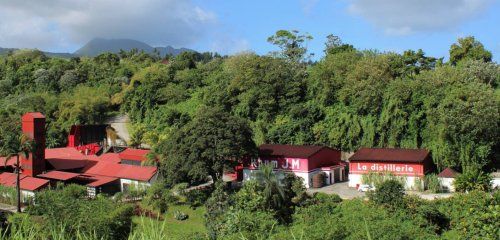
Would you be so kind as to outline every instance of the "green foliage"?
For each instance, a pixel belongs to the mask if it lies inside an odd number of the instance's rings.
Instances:
[[[446,214],[450,219],[450,232],[454,233],[464,239],[497,239],[500,234],[500,217],[499,212],[500,200],[500,196],[497,191],[493,196],[489,193],[478,191],[473,191],[466,194],[457,194],[448,199],[439,200],[435,203],[440,211]]]
[[[425,189],[429,190],[434,193],[437,193],[441,191],[442,189],[439,178],[438,178],[436,174],[427,174],[426,176],[425,174],[424,181]]]
[[[174,213],[174,217],[176,220],[183,221],[187,219],[188,219],[189,216],[186,214],[180,211],[176,210]]]
[[[454,43],[449,50],[450,54],[450,61],[453,65],[460,61],[468,59],[477,60],[481,60],[485,62],[491,61],[492,57],[491,52],[486,50],[483,45],[472,36],[467,37],[458,39],[458,43]]]
[[[307,34],[300,34],[299,31],[295,30],[290,31],[286,30],[278,30],[274,35],[269,37],[267,40],[270,43],[277,46],[281,49],[280,56],[286,58],[292,62],[297,63],[308,59],[306,55],[307,49],[304,45],[309,41],[313,39],[311,35]]]
[[[222,110],[205,108],[199,111],[193,120],[176,131],[171,134],[169,138],[159,144],[155,150],[156,153],[160,154],[160,163],[165,171],[165,179],[171,184],[175,184],[183,182],[195,183],[205,181],[207,176],[211,176],[214,181],[221,179],[224,167],[234,160],[254,156],[256,149],[255,145],[250,137],[252,133],[246,121],[240,118],[232,116]]]
[[[387,180],[376,187],[375,191],[369,193],[368,195],[371,201],[379,205],[382,205],[390,207],[395,207],[395,208],[403,206],[403,198],[405,194],[403,185],[399,182],[394,180]]]
[[[87,198],[86,187],[75,185],[69,185],[61,189],[42,191],[36,195],[36,204],[28,207],[26,211],[31,217],[42,220],[41,230],[41,234],[47,234],[52,229],[62,228],[64,232],[75,234],[79,232],[83,234],[94,234],[100,238],[107,239],[126,239],[132,226],[131,219],[133,212],[133,207],[129,205],[114,202],[104,197],[100,196],[91,200]]]
[[[467,168],[463,173],[458,175],[455,179],[453,183],[456,191],[461,192],[467,192],[476,190],[483,191],[490,191],[492,187],[491,182],[492,178],[489,174],[484,172],[479,169],[475,168]]]
[[[385,181],[395,181],[402,185],[404,187],[406,184],[406,178],[399,176],[397,176],[390,172],[375,172],[371,171],[367,174],[362,175],[361,180],[363,184],[368,184],[373,186],[376,188],[380,187]]]

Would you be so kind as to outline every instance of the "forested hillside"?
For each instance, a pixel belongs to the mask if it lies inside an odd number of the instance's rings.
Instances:
[[[171,134],[209,109],[216,109],[250,125],[255,143],[322,144],[351,152],[361,147],[400,147],[429,149],[438,167],[481,168],[491,164],[499,150],[500,66],[492,61],[492,55],[473,36],[461,39],[450,47],[450,55],[446,61],[429,56],[420,50],[408,50],[402,54],[358,49],[330,35],[325,44],[325,57],[312,62],[304,46],[311,37],[294,31],[279,31],[267,40],[277,46],[278,51],[262,56],[251,53],[243,53],[223,58],[217,54],[188,52],[164,59],[136,51],[124,52],[117,54],[105,53],[93,58],[76,58],[70,59],[50,58],[38,51],[18,51],[0,58],[0,131],[10,131],[18,127],[21,114],[28,111],[42,111],[48,118],[48,147],[64,146],[68,129],[73,124],[89,124],[102,122],[109,116],[120,112],[128,114],[133,123],[132,145],[142,142],[149,144],[160,155],[165,153]]]

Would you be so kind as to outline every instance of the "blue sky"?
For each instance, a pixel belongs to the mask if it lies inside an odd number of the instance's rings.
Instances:
[[[278,29],[294,29],[311,34],[314,38],[308,46],[318,60],[323,54],[324,43],[328,34],[340,36],[344,42],[352,44],[359,49],[374,49],[401,52],[407,49],[423,49],[428,55],[447,58],[450,45],[459,37],[473,35],[493,52],[495,61],[500,60],[500,10],[500,0],[293,0],[254,0],[250,1],[220,0],[32,0],[19,1],[0,0],[0,47],[35,48],[49,51],[72,52],[94,37],[113,38],[130,38],[143,41],[154,46],[171,45],[177,47],[188,47],[200,51],[216,51],[226,54],[232,54],[242,51],[253,51],[259,54],[265,54],[276,49],[265,40]]]
[[[265,40],[278,29],[294,29],[310,33],[314,38],[309,44],[309,49],[319,57],[323,55],[324,43],[328,34],[333,34],[341,37],[344,42],[349,43],[360,49],[377,49],[381,51],[392,51],[401,52],[407,49],[417,49],[421,48],[429,55],[440,57],[447,57],[449,48],[459,37],[473,35],[484,44],[486,48],[493,52],[496,60],[500,59],[500,1],[491,1],[482,9],[458,22],[448,24],[438,28],[423,28],[411,33],[388,33],[385,28],[362,16],[354,14],[348,9],[352,1],[290,1],[286,4],[282,1],[258,0],[246,1],[200,0],[196,2],[205,8],[215,12],[221,25],[221,34],[227,34],[233,37],[235,42],[245,42],[248,48],[260,54],[264,54],[275,49]],[[205,39],[198,48],[210,48],[211,39]],[[436,17],[423,14],[422,17]],[[245,45],[240,43],[234,45]],[[403,18],[405,13],[401,13]]]

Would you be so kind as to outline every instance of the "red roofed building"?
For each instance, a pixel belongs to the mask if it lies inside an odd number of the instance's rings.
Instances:
[[[131,149],[129,148],[124,150],[124,151],[119,153],[119,158],[121,159],[121,163],[125,164],[134,165],[141,165],[141,163],[147,160],[147,155],[150,151],[151,150],[139,149]]]
[[[36,144],[36,149],[28,159],[21,159],[23,179],[21,181],[21,187],[25,186],[25,191],[35,191],[57,182],[85,184],[91,196],[100,193],[107,193],[112,194],[118,191],[126,191],[132,185],[147,187],[156,180],[157,168],[153,166],[141,166],[150,150],[127,149],[119,153],[104,153],[99,155],[93,154],[99,151],[83,151],[75,144],[63,148],[45,149],[45,117],[40,113],[28,113],[22,116],[23,126],[23,133],[33,139]],[[91,135],[85,133],[86,126],[79,126],[77,135],[79,141],[85,141],[86,146],[98,146],[97,143],[87,142],[93,139],[100,139],[100,135],[95,133],[96,127],[88,128],[93,131]],[[9,186],[15,186],[15,177],[14,173],[2,173],[0,177],[0,185]],[[15,160],[9,160],[6,165],[2,160],[0,167],[12,168]],[[14,183],[12,183],[12,174],[14,178]],[[72,134],[77,131],[73,129]]]
[[[20,184],[22,200],[24,203],[26,197],[33,197],[36,191],[44,188],[49,185],[49,181],[47,180],[32,177],[21,174],[20,177]],[[7,172],[0,173],[0,185],[8,187],[16,188],[16,174]]]
[[[453,192],[455,191],[454,182],[455,178],[459,173],[453,169],[451,168],[447,168],[442,171],[442,172],[438,174],[438,178],[440,182],[440,184],[443,190],[451,192]]]
[[[251,179],[254,172],[258,171],[259,165],[264,163],[268,164],[272,164],[275,169],[284,172],[292,173],[303,178],[306,187],[312,187],[313,177],[318,174],[325,174],[325,180],[324,184],[328,185],[345,179],[345,165],[340,158],[340,151],[323,146],[292,145],[265,144],[259,147],[259,158],[244,162],[243,171],[243,180]]]
[[[390,148],[360,148],[354,155],[349,158],[349,187],[356,187],[362,184],[362,176],[371,173],[390,174],[402,177],[406,182],[406,188],[413,188],[415,183],[416,178],[420,178],[433,169],[433,165],[428,151],[424,149],[412,149]]]

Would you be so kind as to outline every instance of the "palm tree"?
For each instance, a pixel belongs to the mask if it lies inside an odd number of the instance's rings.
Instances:
[[[285,192],[278,178],[279,172],[277,175],[274,171],[273,164],[261,164],[259,167],[259,171],[255,172],[256,174],[256,180],[262,185],[263,189],[264,197],[269,201],[268,204],[270,207],[274,206],[279,207],[283,204],[285,197]]]
[[[19,135],[11,133],[3,134],[3,141],[0,142],[0,155],[5,155],[5,161],[4,165],[6,166],[8,161],[13,157],[16,157],[16,162],[14,165],[16,176],[16,181],[17,203],[17,212],[21,212],[21,200],[20,177],[20,156],[24,156],[26,159],[29,158],[29,154],[33,151],[34,147],[34,142],[27,135],[23,134]]]

